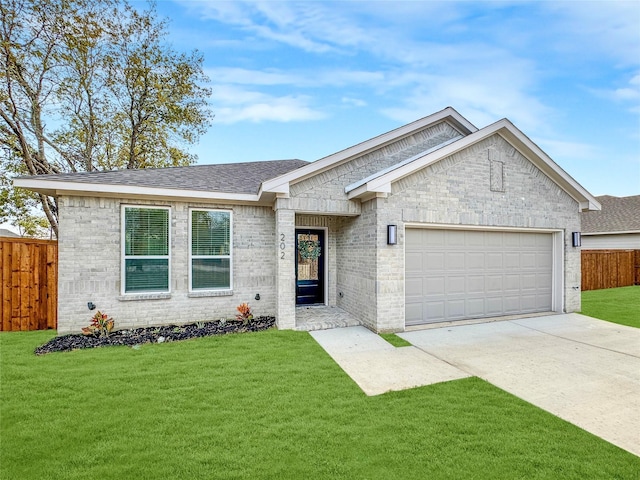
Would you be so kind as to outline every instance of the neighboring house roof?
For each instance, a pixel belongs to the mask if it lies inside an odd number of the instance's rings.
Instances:
[[[11,237],[15,238],[16,237],[20,237],[20,235],[10,230],[2,228],[0,228],[0,237]]]
[[[598,211],[583,212],[581,217],[582,223],[582,234],[588,234],[635,233],[640,232],[640,195],[624,197],[618,197],[605,195],[596,197],[596,200],[602,205],[602,209]]]
[[[443,110],[311,163],[295,160],[194,166],[165,169],[152,169],[21,177],[13,181],[15,185],[50,195],[76,195],[144,197],[255,203],[267,205],[279,195],[287,196],[291,185],[320,174],[351,160],[399,141],[437,124],[446,123],[460,134],[422,152],[414,152],[414,156],[349,185],[345,190],[348,198],[364,201],[376,196],[384,196],[390,192],[392,183],[496,134],[500,135],[568,194],[577,201],[581,210],[598,210],[600,206],[597,200],[506,118],[479,130],[450,106]]]

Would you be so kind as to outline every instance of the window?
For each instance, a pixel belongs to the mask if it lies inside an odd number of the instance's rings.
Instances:
[[[232,286],[232,220],[230,211],[212,210],[200,210],[192,209],[190,213],[190,230],[191,234],[190,245],[190,287],[191,291],[200,290],[230,290]]]
[[[164,293],[169,292],[170,269],[169,244],[170,231],[169,226],[170,209],[166,207],[123,206],[123,242],[123,268],[122,281],[124,293]]]

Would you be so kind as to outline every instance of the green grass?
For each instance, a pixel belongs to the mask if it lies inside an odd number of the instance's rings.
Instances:
[[[640,328],[640,286],[630,286],[626,287],[586,291],[582,293],[582,314],[593,317],[624,325]]]
[[[0,333],[0,479],[203,479],[400,478],[475,479],[637,479],[640,459],[475,377],[367,398],[307,333],[274,330],[259,333],[213,337],[178,343],[145,345],[138,349],[118,347],[34,356],[33,349],[52,335],[46,332]]]
[[[393,333],[380,333],[379,336],[392,345],[396,347],[400,347],[411,346],[412,344]]]

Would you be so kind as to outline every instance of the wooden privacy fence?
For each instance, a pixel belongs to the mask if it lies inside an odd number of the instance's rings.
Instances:
[[[32,239],[28,238],[0,238],[0,331],[36,330],[53,329],[57,328],[57,257],[58,247],[56,241]]]
[[[581,256],[582,282],[582,291],[612,288],[635,285],[640,285],[640,250],[583,250]]]

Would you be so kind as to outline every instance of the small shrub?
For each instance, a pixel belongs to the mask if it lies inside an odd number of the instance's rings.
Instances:
[[[246,303],[241,303],[237,308],[238,312],[239,312],[236,316],[236,320],[240,320],[245,324],[252,320],[253,320],[254,317],[251,311],[251,307]]]
[[[87,327],[82,328],[82,333],[85,335],[96,335],[102,337],[108,337],[114,327],[114,319],[103,313],[99,311],[91,318],[91,324]]]

